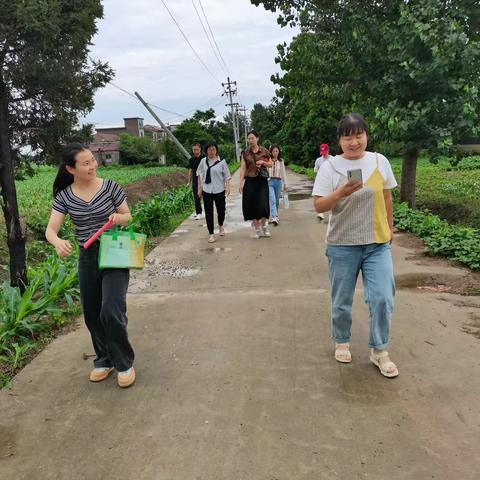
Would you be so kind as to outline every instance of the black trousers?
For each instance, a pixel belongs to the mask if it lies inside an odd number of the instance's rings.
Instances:
[[[195,210],[196,214],[201,214],[202,212],[201,198],[198,196],[198,177],[194,176],[192,180],[192,187],[195,206]]]
[[[118,371],[126,371],[133,365],[134,351],[128,339],[127,329],[126,302],[126,297],[129,281],[129,269],[110,269],[98,270],[98,258],[99,242],[95,242],[89,249],[81,249],[78,267],[81,300],[86,325],[90,333],[96,357],[93,364],[97,368],[114,366]]]
[[[214,194],[203,192],[203,198],[207,227],[210,235],[214,234],[214,203],[217,211],[218,221],[218,225],[222,227],[225,219],[226,204],[225,191]]]

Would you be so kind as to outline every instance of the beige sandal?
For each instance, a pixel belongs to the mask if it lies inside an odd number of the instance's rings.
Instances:
[[[339,343],[335,344],[335,354],[334,356],[337,361],[341,363],[351,363],[352,359],[351,353],[349,349],[349,343],[347,343],[337,344]],[[338,348],[340,347],[347,347],[345,348]]]
[[[215,238],[214,235],[209,235],[208,241],[209,243],[213,243],[215,242]]]
[[[390,360],[382,362],[381,363],[380,359],[390,356],[386,350],[383,350],[378,353],[376,353],[372,348],[370,356],[370,361],[379,368],[381,374],[388,378],[393,378],[398,376],[399,372],[397,366]],[[393,370],[394,371],[388,371]]]
[[[222,226],[220,227],[219,228],[219,235],[221,236],[225,236],[225,230],[223,226]]]

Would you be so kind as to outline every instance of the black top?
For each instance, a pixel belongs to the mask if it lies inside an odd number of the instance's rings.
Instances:
[[[197,175],[197,170],[200,163],[203,157],[201,154],[199,157],[192,156],[189,160],[189,169],[193,170],[192,171],[192,178],[195,179]]]
[[[101,189],[97,193],[90,202],[86,202],[75,195],[70,185],[62,191],[54,198],[53,209],[62,214],[69,214],[76,228],[76,238],[81,245],[94,233],[107,222],[110,215],[116,212],[116,210],[126,199],[125,191],[114,181],[109,179],[104,179]]]

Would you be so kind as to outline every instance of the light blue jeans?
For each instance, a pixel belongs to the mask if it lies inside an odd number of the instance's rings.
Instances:
[[[270,212],[272,218],[278,217],[278,212],[280,195],[282,191],[283,183],[281,179],[275,179],[271,178],[268,182],[269,186],[269,194]]]
[[[370,324],[369,347],[381,350],[386,348],[389,342],[391,319],[394,305],[395,285],[391,253],[391,247],[389,243],[375,244],[349,246],[327,245],[326,254],[328,260],[329,276],[331,284],[331,309],[332,339],[338,343],[349,343],[351,338],[352,304],[358,275],[361,270],[364,286],[364,299],[369,307],[370,315]]]

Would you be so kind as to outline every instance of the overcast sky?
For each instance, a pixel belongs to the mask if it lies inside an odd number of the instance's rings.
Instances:
[[[108,62],[116,74],[113,83],[131,92],[136,90],[149,102],[176,113],[189,114],[197,108],[206,109],[214,106],[218,115],[226,112],[225,97],[220,97],[223,88],[202,65],[190,48],[168,13],[161,0],[104,0],[104,19],[100,21],[92,50],[92,57]],[[277,52],[276,45],[285,41],[288,43],[296,32],[289,28],[281,28],[276,21],[276,15],[260,7],[253,6],[249,0],[201,0],[216,40],[232,78],[238,82],[238,89],[241,101],[249,108],[256,102],[268,103],[274,94],[275,87],[269,77],[280,69],[274,61]],[[227,75],[217,60],[198,19],[192,0],[164,0],[198,54],[214,76],[221,82],[225,82]],[[95,109],[87,116],[86,121],[103,125],[122,124],[122,117],[142,116],[147,124],[155,122],[139,102],[110,85],[97,92]],[[178,123],[184,118],[157,111],[163,121]],[[201,16],[202,11],[198,0],[193,0]]]

